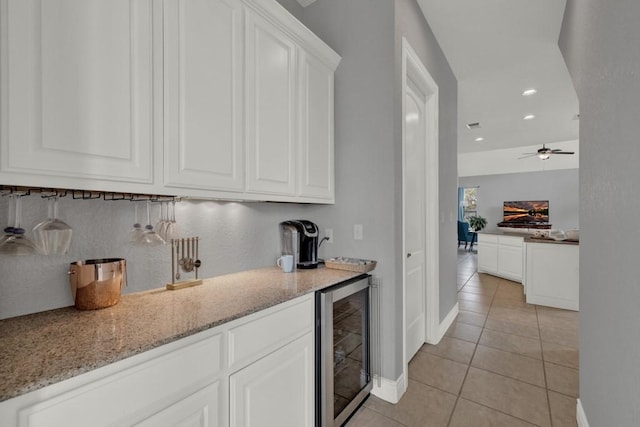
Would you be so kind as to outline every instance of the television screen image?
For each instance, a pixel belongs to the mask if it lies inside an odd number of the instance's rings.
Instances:
[[[514,223],[549,223],[549,200],[544,201],[505,201],[503,207],[503,222]]]

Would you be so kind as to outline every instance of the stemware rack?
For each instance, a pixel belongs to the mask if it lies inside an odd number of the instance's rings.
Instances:
[[[106,201],[146,201],[157,202],[180,201],[181,197],[170,195],[160,195],[133,193],[111,192],[86,190],[66,189],[39,187],[18,186],[0,185],[0,195],[7,195],[12,194],[20,196],[28,196],[38,194],[43,198],[56,197],[70,197],[75,200],[89,200],[102,199]]]

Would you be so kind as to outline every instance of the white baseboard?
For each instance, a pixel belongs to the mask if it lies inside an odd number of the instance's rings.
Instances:
[[[456,304],[452,308],[443,321],[439,323],[436,339],[434,340],[426,340],[430,344],[437,345],[444,336],[446,332],[453,323],[455,319],[459,312],[459,305],[456,301]]]
[[[589,424],[587,420],[586,415],[582,406],[581,401],[578,397],[577,402],[576,415],[576,419],[578,426],[579,427],[589,427]]]
[[[407,388],[407,383],[404,374],[401,374],[397,380],[390,380],[382,377],[373,379],[373,388],[371,392],[372,394],[381,399],[394,404],[398,402],[405,392]]]

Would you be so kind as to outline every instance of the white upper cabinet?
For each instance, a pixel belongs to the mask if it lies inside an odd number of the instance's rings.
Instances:
[[[333,201],[334,195],[334,130],[333,126],[334,108],[334,69],[328,66],[311,54],[304,52],[300,55],[300,84],[299,88],[300,116],[299,123],[300,127],[299,146],[300,150],[299,171],[299,195],[308,197],[325,199]]]
[[[1,0],[0,7],[2,80],[0,90],[2,95],[0,183],[70,186],[87,187],[86,182],[124,182],[150,184],[153,180],[153,69],[152,0]],[[46,175],[49,179],[33,178]]]
[[[296,54],[296,43],[278,28],[251,10],[247,10],[246,23],[246,95],[247,102],[246,125],[247,147],[247,191],[263,194],[295,195],[296,189],[295,173],[296,169],[296,76],[297,69]]]
[[[341,58],[274,0],[0,0],[0,184],[104,191],[164,194],[201,198],[328,203],[334,202],[333,129],[333,74]]]
[[[243,117],[243,40],[242,3],[237,0],[164,0],[164,108],[165,184],[169,186],[242,192],[244,188]]]

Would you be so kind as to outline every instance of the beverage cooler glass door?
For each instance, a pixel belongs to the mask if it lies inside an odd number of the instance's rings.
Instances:
[[[317,292],[317,343],[318,347],[317,358],[318,387],[317,425],[325,427],[342,425],[368,395],[372,387],[370,363],[370,299],[369,276]]]

